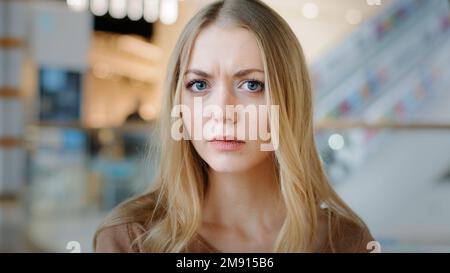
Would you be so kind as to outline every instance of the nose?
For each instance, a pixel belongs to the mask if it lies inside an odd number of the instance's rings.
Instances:
[[[213,112],[213,119],[217,122],[233,123],[234,125],[237,121],[237,114],[235,111],[234,107],[238,101],[235,95],[234,91],[231,86],[226,85],[228,84],[223,83],[218,86],[213,92],[213,97],[212,104],[216,105],[221,108],[221,113],[217,113]],[[228,112],[227,110],[228,107]]]

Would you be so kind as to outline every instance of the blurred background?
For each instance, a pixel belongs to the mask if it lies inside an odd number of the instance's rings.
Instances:
[[[70,241],[80,241],[82,252],[92,252],[92,237],[102,218],[118,203],[148,187],[152,180],[157,162],[146,155],[146,147],[152,140],[153,123],[159,112],[161,89],[169,55],[181,30],[192,15],[209,0],[0,0],[0,252],[69,252],[65,245]],[[287,20],[302,44],[313,78],[315,97],[316,139],[321,156],[331,181],[338,192],[365,221],[385,252],[450,252],[450,12],[448,0],[264,0]]]

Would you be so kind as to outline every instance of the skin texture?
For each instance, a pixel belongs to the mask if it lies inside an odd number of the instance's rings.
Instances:
[[[272,152],[260,150],[261,140],[248,141],[237,151],[220,151],[205,140],[192,140],[193,145],[198,153],[209,166],[209,181],[204,208],[204,219],[199,234],[218,250],[228,252],[245,251],[260,252],[270,252],[285,217],[285,211],[275,178],[276,173],[272,166]],[[184,75],[184,85],[181,96],[182,103],[193,109],[194,97],[202,97],[204,106],[212,104],[225,108],[225,105],[265,105],[265,90],[257,83],[248,81],[256,80],[265,83],[263,62],[256,39],[252,33],[242,28],[211,25],[200,32],[195,42],[187,69],[188,73]],[[215,125],[222,123],[226,129],[235,128],[244,120],[239,113],[227,119],[221,119],[216,115],[211,115],[203,118],[203,125]],[[183,115],[185,126],[192,135],[194,110],[190,121]],[[236,77],[236,73],[247,69],[258,70]],[[209,75],[202,75],[198,70]]]

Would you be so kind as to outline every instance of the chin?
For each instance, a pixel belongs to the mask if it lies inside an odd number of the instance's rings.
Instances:
[[[222,173],[240,173],[245,172],[251,169],[255,164],[248,159],[242,158],[225,158],[228,156],[220,156],[207,161],[208,164],[211,169],[217,172]]]
[[[219,173],[227,173],[231,174],[236,173],[240,173],[244,172],[248,170],[247,168],[227,166],[221,165],[218,166],[214,165],[210,165],[210,168],[216,172]]]

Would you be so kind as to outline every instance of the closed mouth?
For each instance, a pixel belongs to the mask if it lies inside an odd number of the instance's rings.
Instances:
[[[218,150],[221,151],[228,151],[228,152],[240,150],[245,144],[247,142],[240,140],[229,140],[231,139],[225,140],[215,139],[207,142],[209,143]]]
[[[245,143],[245,141],[236,139],[237,138],[231,139],[220,139],[216,138],[207,142],[221,142],[228,143],[226,142],[233,143]]]

